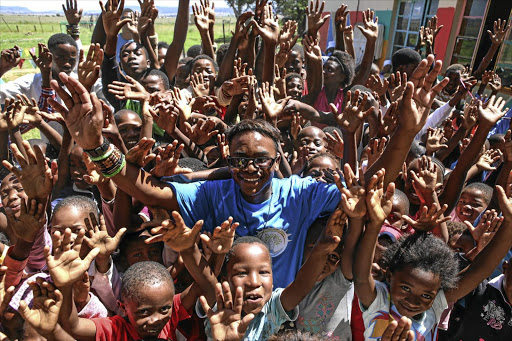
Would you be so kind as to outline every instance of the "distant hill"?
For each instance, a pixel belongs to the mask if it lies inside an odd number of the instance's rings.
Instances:
[[[63,14],[61,10],[57,10],[41,11],[35,12],[25,7],[17,6],[4,6],[0,5],[0,14],[31,14],[35,15],[40,14],[47,14],[45,15],[54,14]],[[161,16],[175,16],[177,13],[177,7],[162,7],[158,7],[160,17]],[[233,12],[231,8],[222,8],[218,7],[214,9],[217,15],[233,15]],[[99,7],[97,11],[85,11],[83,15],[98,14],[100,13]]]

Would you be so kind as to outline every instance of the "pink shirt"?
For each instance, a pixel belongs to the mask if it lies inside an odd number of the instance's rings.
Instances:
[[[329,112],[331,111],[325,90],[325,86],[324,86],[318,96],[313,106],[317,110],[325,112]],[[336,96],[335,100],[333,104],[334,104],[338,111],[343,111],[343,89],[339,89]],[[317,127],[321,129],[327,126],[327,125],[312,121],[312,125]]]

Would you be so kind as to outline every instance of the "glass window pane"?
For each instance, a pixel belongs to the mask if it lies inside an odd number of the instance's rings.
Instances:
[[[405,32],[396,32],[395,37],[394,45],[401,45],[403,46],[405,44],[406,34]]]
[[[429,16],[433,16],[437,14],[437,12],[439,0],[432,0],[430,4],[430,8],[428,14]]]
[[[414,2],[414,3],[411,16],[414,18],[421,18],[423,14],[424,5],[424,0],[418,0]]]
[[[467,58],[454,55],[453,54],[452,59],[450,64],[461,64],[465,66],[469,66],[471,63],[471,58]]]
[[[469,39],[457,38],[457,41],[454,50],[453,54],[456,55],[470,58],[471,59],[476,48],[477,40],[478,39]]]
[[[512,87],[512,64],[509,64],[509,65],[496,67],[495,72],[500,76],[502,84],[502,86],[511,87]]]
[[[487,4],[487,0],[467,0],[464,16],[468,16],[483,17],[485,13],[485,11]]]
[[[411,47],[415,47],[417,42],[417,39],[418,35],[416,34],[411,34],[411,32],[408,36],[408,39],[407,46]]]
[[[408,17],[400,17],[400,15],[397,19],[397,25],[396,29],[399,30],[407,30],[408,28],[408,21],[409,23]]]
[[[473,19],[463,18],[460,29],[460,31],[459,35],[469,37],[473,37],[478,38],[479,31],[482,24],[482,20],[480,19]]]
[[[408,16],[410,15],[411,5],[411,1],[402,1],[399,6],[399,9],[398,14],[400,15],[404,15]]]
[[[500,63],[511,64],[512,66],[512,42],[509,43],[504,45],[503,47],[503,51],[500,59]]]
[[[419,32],[420,26],[421,26],[420,22],[420,18],[416,18],[418,19],[411,19],[410,22],[409,31],[415,32]]]

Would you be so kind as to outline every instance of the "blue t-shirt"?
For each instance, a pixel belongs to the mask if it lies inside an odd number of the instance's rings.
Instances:
[[[304,179],[297,176],[293,176],[289,178],[272,180],[272,197],[261,204],[251,204],[243,199],[239,187],[233,180],[203,181],[189,184],[169,183],[173,189],[179,205],[181,213],[187,226],[193,226],[196,221],[203,219],[205,223],[203,229],[210,232],[231,216],[240,224],[236,231],[237,236],[256,236],[263,240],[268,246],[272,257],[274,286],[284,288],[293,281],[300,267],[307,230],[315,219],[330,213],[335,209],[340,199],[340,193],[335,184],[328,184],[316,181],[309,177]]]

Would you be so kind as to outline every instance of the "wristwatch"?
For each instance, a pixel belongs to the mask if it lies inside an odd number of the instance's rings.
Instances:
[[[107,138],[103,137],[103,141],[102,145],[94,149],[90,150],[84,150],[91,158],[95,158],[99,157],[103,155],[107,152],[109,147],[111,143]]]

